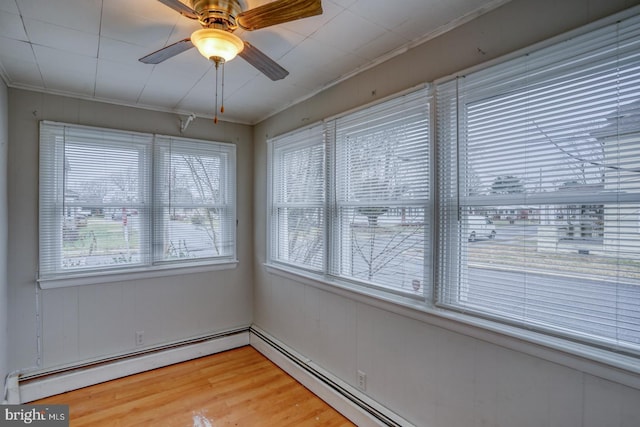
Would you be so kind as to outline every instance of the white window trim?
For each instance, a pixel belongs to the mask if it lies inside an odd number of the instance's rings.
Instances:
[[[237,258],[237,173],[236,146],[231,143],[196,139],[156,134],[154,136],[154,154],[152,160],[152,172],[154,176],[152,195],[152,202],[153,210],[151,222],[151,226],[157,228],[158,224],[162,219],[158,217],[158,212],[167,207],[158,201],[159,197],[156,193],[157,180],[159,173],[157,151],[158,146],[174,140],[188,144],[203,144],[212,143],[219,147],[224,146],[228,147],[227,156],[232,159],[233,175],[230,180],[232,182],[230,194],[226,195],[232,200],[227,208],[232,213],[231,217],[235,220],[228,224],[223,223],[222,227],[229,226],[230,230],[221,234],[232,236],[233,246],[233,253],[229,255],[195,259],[193,263],[199,264],[218,264],[227,262],[231,262]],[[157,256],[153,248],[150,252],[152,261],[151,265],[157,268],[161,268],[165,265],[190,265],[193,262],[177,260],[168,260],[158,259],[153,261]],[[179,152],[189,152],[194,151],[192,147],[185,148],[179,146]],[[231,174],[223,173],[221,181],[225,181],[225,186]],[[208,204],[201,207],[212,207],[212,204]],[[159,144],[156,142],[165,140]]]
[[[96,272],[83,274],[65,275],[52,278],[36,279],[41,289],[51,289],[76,286],[112,283],[144,279],[215,271],[235,269],[240,261],[236,260],[231,261],[199,263],[185,263],[178,265],[172,265],[162,264],[147,268],[132,269],[125,271],[121,270],[104,272]]]

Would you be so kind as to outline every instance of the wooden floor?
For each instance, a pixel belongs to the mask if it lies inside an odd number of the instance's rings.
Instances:
[[[128,426],[210,427],[231,426],[352,426],[353,424],[251,347],[241,348],[138,374],[40,400],[32,403],[37,404],[68,404],[70,408],[70,426],[76,426]]]

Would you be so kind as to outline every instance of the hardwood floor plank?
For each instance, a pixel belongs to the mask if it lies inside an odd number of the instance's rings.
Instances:
[[[249,426],[276,426],[281,427],[318,426],[329,427],[354,426],[348,420],[251,347],[247,346],[241,348],[134,375],[43,399],[32,403],[37,404],[68,404],[70,408],[70,426],[75,427],[93,426],[125,427],[146,426],[194,427]]]

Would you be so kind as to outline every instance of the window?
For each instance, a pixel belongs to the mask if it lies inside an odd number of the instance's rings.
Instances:
[[[331,274],[349,280],[419,294],[424,292],[423,287],[428,269],[425,264],[430,255],[426,247],[428,241],[429,180],[429,105],[425,89],[339,118],[328,123],[335,173],[333,177],[332,212],[333,261],[330,266]]]
[[[271,141],[271,248],[270,261],[323,274],[330,278],[409,295],[424,295],[430,272],[428,260],[430,255],[427,245],[429,240],[430,185],[429,102],[427,90],[423,89],[328,121],[311,129],[291,133]]]
[[[234,247],[236,225],[235,220],[234,166],[235,162],[233,146],[176,138],[157,136],[156,140],[155,163],[155,175],[156,179],[154,212],[155,240],[154,260],[168,262],[179,260],[209,259],[221,257],[232,258],[236,255]]]
[[[325,265],[325,145],[321,125],[316,127],[279,138],[271,145],[272,188],[271,237],[272,246],[270,252],[273,260],[316,272],[322,272]]]
[[[640,353],[640,67],[640,19],[634,18],[476,72],[439,83],[436,88],[439,159],[439,214],[441,223],[437,301],[444,307],[625,352]]]
[[[113,272],[148,268],[157,264],[193,262],[208,263],[233,260],[235,256],[235,149],[233,145],[46,122],[41,122],[40,130],[40,279],[45,280],[82,273]]]

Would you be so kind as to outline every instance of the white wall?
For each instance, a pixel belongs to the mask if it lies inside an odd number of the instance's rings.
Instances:
[[[444,76],[549,38],[634,5],[637,1],[605,0],[514,0],[506,5],[404,54],[337,85],[257,125],[254,132],[255,162],[255,274],[254,321],[257,326],[338,377],[356,386],[356,370],[367,373],[367,394],[416,425],[424,427],[485,426],[553,426],[634,427],[640,425],[640,389],[627,385],[640,383],[628,373],[619,372],[616,380],[606,380],[582,368],[579,359],[565,358],[562,354],[552,355],[531,345],[521,352],[518,340],[497,334],[486,339],[471,336],[472,329],[459,328],[455,321],[439,322],[411,310],[394,310],[393,304],[381,304],[345,291],[340,292],[269,273],[264,266],[266,254],[266,193],[267,138],[305,125],[411,87]]]
[[[106,284],[39,290],[35,282],[38,252],[38,126],[40,119],[179,136],[180,121],[177,115],[124,107],[9,88],[9,246],[11,250],[8,256],[9,310],[9,366],[11,370],[36,368],[41,369],[76,363],[100,357],[135,352],[134,331],[144,331],[145,346],[154,346],[250,325],[252,320],[252,262],[253,248],[252,211],[253,164],[251,127],[227,123],[213,124],[211,120],[197,119],[192,122],[184,136],[233,143],[237,145],[238,257],[240,263],[237,269]]]
[[[0,80],[0,385],[4,391],[4,381],[8,371],[7,359],[8,357],[8,320],[7,309],[8,305],[7,300],[8,293],[7,278],[7,250],[8,218],[7,195],[7,164],[8,142],[8,90],[1,78]],[[0,402],[5,398],[0,396]]]

